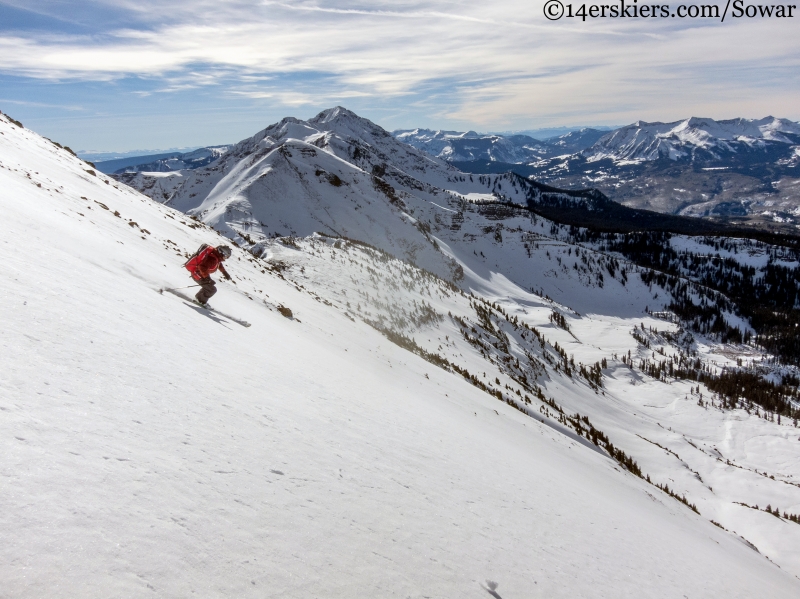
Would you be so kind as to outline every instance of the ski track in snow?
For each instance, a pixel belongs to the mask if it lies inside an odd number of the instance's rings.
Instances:
[[[605,374],[603,396],[580,381],[549,371],[540,383],[566,410],[584,413],[656,481],[666,482],[698,505],[701,517],[601,455],[387,340],[360,319],[355,301],[375,319],[420,314],[423,301],[442,318],[406,331],[421,347],[513,388],[515,382],[465,342],[448,311],[478,324],[469,297],[430,283],[415,269],[354,245],[317,237],[290,246],[269,242],[265,261],[236,248],[228,268],[237,283],[221,282],[211,305],[252,323],[249,329],[192,309],[152,290],[192,283],[181,268],[185,253],[217,238],[215,232],[110,180],[43,139],[0,118],[0,200],[6,273],[0,296],[3,319],[0,412],[2,492],[0,496],[0,597],[165,596],[486,597],[488,590],[504,597],[754,597],[768,589],[772,597],[796,597],[800,588],[800,526],[733,503],[767,504],[800,513],[796,429],[733,413],[702,409],[683,383],[663,384],[614,362]],[[588,365],[612,352],[639,351],[629,332],[639,321],[664,329],[665,322],[642,317],[640,304],[649,298],[646,286],[613,287],[591,303],[581,282],[554,265],[567,246],[542,246],[530,261],[553,264],[568,308],[526,292],[491,268],[492,244],[476,246],[489,258],[460,259],[472,291],[500,304]],[[419,282],[414,288],[386,289],[379,268]],[[554,308],[565,311],[573,334],[555,327],[547,318]],[[757,554],[736,534],[714,527],[709,518],[746,537],[763,552]],[[513,353],[527,346],[505,325]],[[289,306],[298,319],[281,317],[277,305]]]

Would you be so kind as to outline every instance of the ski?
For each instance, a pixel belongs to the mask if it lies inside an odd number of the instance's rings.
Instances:
[[[160,289],[159,293],[167,292],[188,302],[193,306],[215,314],[242,326],[248,328],[252,325],[248,322],[211,307],[207,305],[206,306],[202,306],[193,298],[188,295],[173,289]]]

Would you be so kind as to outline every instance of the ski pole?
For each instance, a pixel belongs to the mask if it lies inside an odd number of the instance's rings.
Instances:
[[[194,284],[196,285],[184,286],[186,287],[169,288],[165,288],[158,290],[160,291],[158,292],[163,294],[164,291],[171,291],[178,290],[195,287],[200,286],[202,286],[198,284]]]

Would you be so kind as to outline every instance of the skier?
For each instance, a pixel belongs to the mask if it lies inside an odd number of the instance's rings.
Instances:
[[[217,292],[215,282],[211,279],[210,274],[219,270],[228,281],[232,279],[222,264],[223,261],[231,256],[231,249],[226,245],[221,245],[216,247],[210,246],[201,247],[199,251],[184,265],[191,274],[192,278],[200,284],[201,288],[196,295],[196,302],[206,308],[208,300]]]

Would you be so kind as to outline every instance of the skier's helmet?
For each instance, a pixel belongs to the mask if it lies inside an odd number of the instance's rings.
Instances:
[[[228,259],[231,255],[231,250],[229,246],[225,245],[221,245],[216,248],[216,249],[223,257],[224,259]]]

